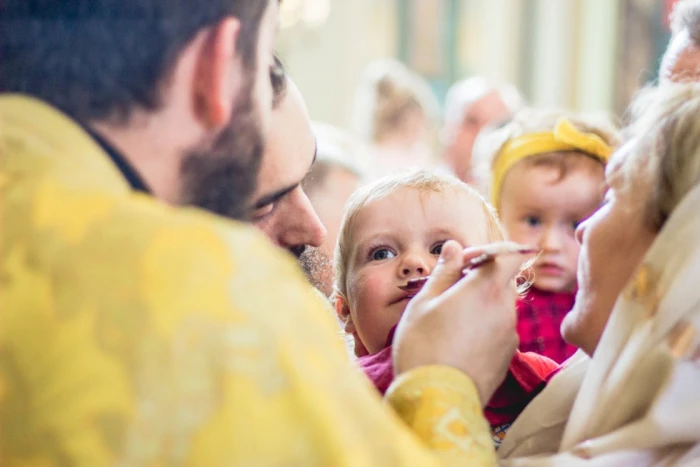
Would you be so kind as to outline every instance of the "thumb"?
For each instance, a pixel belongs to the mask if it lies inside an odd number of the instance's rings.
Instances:
[[[463,272],[464,264],[462,256],[462,248],[460,244],[452,239],[443,244],[440,257],[436,266],[429,278],[421,293],[424,297],[430,298],[438,296],[448,289],[463,277]]]

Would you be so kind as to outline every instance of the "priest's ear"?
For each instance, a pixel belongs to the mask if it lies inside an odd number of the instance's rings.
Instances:
[[[229,17],[205,29],[200,38],[197,45],[194,70],[193,89],[193,100],[197,116],[207,128],[220,129],[229,123],[234,117],[234,105],[240,92],[245,92],[244,86],[246,78],[245,68],[241,58],[236,49],[240,36],[241,25],[239,20],[233,17]]]
[[[343,331],[348,334],[355,334],[356,330],[347,302],[344,297],[340,295],[336,295],[334,299],[336,312],[342,324]]]

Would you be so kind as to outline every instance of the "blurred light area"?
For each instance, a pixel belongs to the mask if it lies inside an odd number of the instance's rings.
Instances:
[[[327,21],[331,11],[331,0],[286,0],[281,3],[280,16],[280,26],[282,29],[289,28],[299,25],[310,28],[321,28]]]
[[[278,51],[305,98],[312,118],[348,129],[354,94],[362,71],[372,60],[386,57],[399,59],[424,77],[431,85],[438,99],[443,99],[446,88],[455,81],[476,75],[509,82],[517,86],[531,105],[560,107],[578,110],[613,112],[620,115],[638,87],[655,79],[658,60],[668,39],[667,14],[674,0],[284,0],[281,4],[281,30]]]

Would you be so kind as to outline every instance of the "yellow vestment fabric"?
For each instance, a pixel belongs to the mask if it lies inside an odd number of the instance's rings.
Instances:
[[[458,370],[442,367],[422,368],[399,377],[386,398],[397,410],[390,410],[360,373],[352,370],[335,324],[290,257],[277,250],[251,228],[192,209],[173,208],[131,190],[109,158],[81,127],[47,104],[22,96],[0,95],[0,466],[24,466],[305,465],[494,465],[495,456],[474,384]]]

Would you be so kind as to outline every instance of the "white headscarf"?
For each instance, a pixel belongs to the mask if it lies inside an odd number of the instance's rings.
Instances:
[[[532,458],[513,458],[513,454],[537,451],[537,446],[546,446],[538,452],[547,452],[546,443],[534,433],[525,434],[526,417],[516,420],[514,438],[501,454],[510,458],[504,465],[524,466],[564,465],[568,466],[627,465],[700,465],[700,211],[700,187],[695,187],[674,211],[650,249],[638,271],[618,299],[594,356],[589,362],[569,416],[557,454]],[[547,393],[564,408],[570,395],[553,393],[557,379],[571,377],[570,369],[555,377],[550,386],[533,403],[540,399],[539,408],[546,410]],[[558,437],[549,433],[549,441]]]

